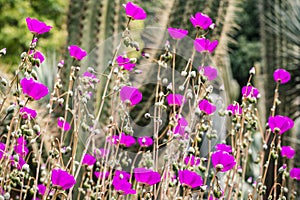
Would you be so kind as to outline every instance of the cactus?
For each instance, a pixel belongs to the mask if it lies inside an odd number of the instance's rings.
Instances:
[[[94,67],[98,72],[107,73],[107,67],[119,39],[118,35],[124,29],[126,22],[126,18],[122,4],[126,0],[91,0],[85,1],[75,0],[71,0],[69,8],[68,23],[68,45],[74,44],[79,45],[88,52],[88,56],[81,67],[82,71],[88,67]],[[231,30],[230,28],[222,29],[223,25],[222,20],[226,15],[226,11],[232,4],[233,0],[229,1],[223,0],[198,1],[190,0],[172,0],[167,3],[142,2],[142,1],[135,2],[141,5],[146,4],[145,8],[150,22],[145,21],[145,26],[153,24],[152,18],[160,21],[159,25],[166,29],[169,26],[188,29],[191,34],[195,33],[195,29],[189,21],[190,16],[197,12],[203,12],[218,20],[218,31],[212,36],[215,38],[227,34],[226,31]],[[141,104],[136,106],[131,112],[136,124],[141,125],[145,125],[144,117],[144,113],[148,111],[153,103],[155,97],[149,88],[155,85],[147,84],[140,89],[143,91],[144,100]],[[147,30],[141,34],[145,46],[150,45],[153,49],[149,50],[152,56],[159,55],[162,44],[164,44],[166,38],[165,33],[148,35]],[[105,78],[101,76],[101,83],[98,89],[92,104],[89,105],[90,110],[97,110],[100,104],[104,86]],[[110,113],[110,108],[109,103],[106,103],[100,119],[100,124],[105,123]],[[152,77],[148,74],[156,73],[149,68],[143,70],[144,76],[140,76],[142,80],[137,79],[136,82],[143,81],[147,83],[147,77]],[[186,60],[177,59],[176,66],[185,66]],[[80,154],[84,148],[82,145],[78,150],[77,156],[81,156]],[[182,14],[182,20],[178,20],[178,13]],[[80,134],[84,142],[86,133]],[[222,76],[227,80],[232,77]],[[227,74],[228,66],[223,74]],[[224,47],[228,44],[224,42]],[[68,60],[69,65],[72,60]],[[147,12],[148,8],[151,12]],[[141,65],[144,63],[141,60]],[[66,75],[68,74],[66,69]],[[180,71],[180,69],[175,70]]]
[[[263,72],[267,82],[273,82],[273,71],[279,68],[284,68],[291,73],[291,81],[287,84],[280,87],[279,94],[279,98],[283,106],[279,106],[280,113],[289,116],[294,119],[299,118],[299,104],[298,100],[299,92],[298,84],[299,74],[296,63],[299,63],[300,57],[299,50],[300,42],[299,35],[300,31],[299,24],[300,5],[299,1],[295,1],[291,0],[283,1],[278,0],[274,1],[266,0],[260,0],[260,22],[261,40],[263,44],[262,55],[263,60],[262,65]],[[265,84],[266,100],[266,110],[269,110],[273,100],[273,92],[276,84]],[[286,136],[283,137],[283,142],[292,146],[297,151],[299,150],[296,143],[299,139],[299,133],[298,136],[295,130],[290,137]],[[289,165],[290,166],[300,167],[294,161],[290,160]],[[292,183],[291,180],[288,185],[291,187]],[[299,160],[299,155],[298,158],[294,158],[295,160]],[[298,183],[296,188],[300,187]]]

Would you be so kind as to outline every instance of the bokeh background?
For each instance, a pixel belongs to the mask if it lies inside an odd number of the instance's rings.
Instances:
[[[164,35],[147,33],[143,28],[148,27],[158,27],[164,29],[170,26],[178,28],[188,29],[190,37],[195,31],[189,20],[190,16],[198,12],[202,12],[208,15],[214,20],[216,27],[212,34],[209,34],[209,39],[219,39],[219,45],[211,58],[217,67],[224,84],[227,102],[240,99],[240,88],[246,84],[250,69],[255,66],[256,74],[253,84],[259,89],[262,95],[259,101],[259,111],[261,115],[261,120],[264,124],[270,112],[275,86],[273,79],[273,71],[278,68],[284,68],[291,73],[293,79],[287,84],[282,86],[279,91],[281,103],[278,112],[282,115],[287,115],[296,121],[295,128],[289,133],[282,136],[283,144],[290,145],[299,152],[300,136],[298,119],[300,112],[300,69],[300,1],[290,0],[160,0],[135,0],[134,2],[145,9],[148,15],[147,20],[135,23],[133,28],[138,30],[142,49],[145,44],[159,47],[166,39]],[[90,54],[84,65],[97,68],[105,64],[112,53],[117,42],[114,38],[107,42],[103,42],[121,33],[127,21],[122,4],[127,2],[123,0],[36,0],[0,0],[0,49],[7,47],[7,55],[1,58],[0,68],[2,75],[9,76],[17,69],[21,53],[27,49],[32,36],[27,29],[25,19],[27,17],[34,17],[54,27],[50,32],[42,35],[38,49],[46,55],[46,61],[38,71],[40,79],[51,88],[55,74],[57,62],[61,59],[71,62],[67,57],[67,46],[71,44],[79,45]],[[289,162],[296,167],[300,167],[300,156],[297,152],[297,157]],[[146,50],[150,53],[158,54],[160,50],[154,48]],[[176,64],[184,62],[179,59]],[[274,179],[270,175],[270,180]]]

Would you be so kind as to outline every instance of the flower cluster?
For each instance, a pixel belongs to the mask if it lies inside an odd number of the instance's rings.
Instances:
[[[81,61],[87,57],[87,51],[76,45],[70,45],[67,49],[73,63],[59,61],[53,88],[46,86],[35,72],[36,67],[43,68],[45,57],[37,48],[40,35],[50,31],[53,27],[33,18],[26,18],[27,27],[33,35],[28,51],[22,54],[22,59],[17,72],[0,104],[1,121],[0,154],[0,162],[4,167],[0,167],[0,199],[134,199],[225,199],[236,198],[262,199],[266,195],[275,199],[293,199],[294,188],[287,184],[300,180],[300,169],[292,165],[289,161],[297,157],[295,146],[287,144],[282,138],[295,126],[293,119],[279,114],[279,87],[292,79],[291,74],[284,69],[278,69],[273,73],[275,90],[273,105],[265,127],[260,119],[257,103],[262,93],[252,85],[252,78],[255,74],[255,68],[250,69],[250,78],[241,91],[242,100],[227,104],[214,92],[220,71],[208,59],[218,46],[218,41],[208,39],[215,26],[212,19],[206,14],[198,12],[190,17],[190,22],[195,31],[190,31],[168,26],[168,33],[171,38],[166,44],[163,53],[156,58],[152,58],[146,51],[139,52],[139,44],[134,38],[131,32],[131,24],[138,20],[145,20],[147,16],[145,10],[132,2],[127,2],[124,6],[127,24],[106,71],[102,73],[91,67],[81,66]],[[154,91],[134,83],[140,73],[132,73],[141,68],[139,59],[144,59],[155,64],[159,70],[155,70],[157,79]],[[191,48],[192,53],[178,79],[175,75],[178,68],[175,53],[178,45],[194,32],[195,34]],[[136,49],[134,58],[131,53],[119,51],[123,47]],[[165,75],[170,65],[172,73],[170,77]],[[7,49],[1,49],[1,56],[5,55]],[[4,102],[10,96],[12,103]],[[49,100],[47,104],[39,100],[46,101],[46,95]],[[275,178],[271,181],[266,179],[270,176]],[[262,144],[262,148],[257,148],[258,144]],[[195,59],[196,54],[202,59]],[[228,125],[224,131],[224,124]]]

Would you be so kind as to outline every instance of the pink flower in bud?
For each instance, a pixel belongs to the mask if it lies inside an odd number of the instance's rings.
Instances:
[[[57,66],[60,68],[64,66],[64,60],[60,60]]]
[[[2,55],[6,55],[6,48],[2,48],[0,51],[0,57]]]

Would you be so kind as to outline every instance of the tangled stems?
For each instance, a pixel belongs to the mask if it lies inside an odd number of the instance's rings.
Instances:
[[[124,37],[123,36],[115,50],[112,59],[112,63],[108,66],[112,68],[111,69],[108,76],[107,77],[106,85],[105,86],[101,100],[100,106],[98,112],[98,113],[94,122],[92,130],[94,131],[98,124],[98,122],[101,116],[104,105],[105,100],[107,96],[108,88],[109,85],[113,74],[114,66],[113,68],[115,60],[120,48],[123,41],[124,41]],[[83,158],[87,151],[92,138],[94,135],[93,131],[92,133],[88,138],[84,149],[83,152],[78,168],[75,174],[75,179],[76,179],[80,171],[80,169],[82,165]],[[127,25],[123,33],[123,34],[128,31],[128,27],[130,23],[131,19],[130,17],[127,24]],[[68,197],[71,197],[72,191],[72,189],[70,189]]]
[[[41,142],[40,147],[38,153],[37,171],[36,174],[34,188],[35,186],[34,198],[35,200],[37,193],[38,183],[39,177],[39,173],[41,165],[42,159],[41,160],[42,153],[45,137],[45,133],[46,133],[48,129],[49,123],[51,120],[51,115],[53,111],[52,106],[53,108],[55,93],[57,92],[57,88],[54,86],[57,84],[54,84],[53,90],[50,96],[49,109],[48,115],[47,117],[46,124],[44,128],[41,132],[40,136],[41,138]],[[58,83],[59,79],[60,81],[60,76],[61,68],[58,68],[57,75],[55,79],[55,83]]]

